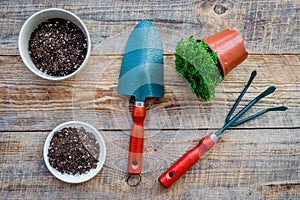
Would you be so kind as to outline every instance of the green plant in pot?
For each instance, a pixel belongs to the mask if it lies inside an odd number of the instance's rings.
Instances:
[[[207,38],[204,38],[200,41],[191,36],[187,41],[181,40],[177,43],[175,54],[175,60],[176,70],[187,82],[190,87],[197,97],[201,98],[204,101],[209,101],[211,97],[215,95],[215,88],[223,79],[228,73],[231,70],[246,59],[248,54],[245,49],[243,40],[239,34],[236,31],[227,29]]]

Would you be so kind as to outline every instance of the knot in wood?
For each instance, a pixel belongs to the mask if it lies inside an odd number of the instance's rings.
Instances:
[[[223,14],[229,9],[224,5],[222,5],[218,4],[214,6],[214,12],[219,15]]]

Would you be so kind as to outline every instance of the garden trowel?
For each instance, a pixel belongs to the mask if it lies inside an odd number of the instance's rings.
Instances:
[[[140,174],[142,170],[142,158],[144,139],[144,121],[146,114],[146,110],[144,106],[144,102],[147,97],[163,97],[164,93],[164,86],[163,53],[162,46],[158,32],[153,24],[149,21],[142,21],[135,26],[128,39],[124,52],[117,90],[117,93],[133,96],[135,97],[135,103],[132,112],[133,123],[130,136],[128,160],[128,174]]]

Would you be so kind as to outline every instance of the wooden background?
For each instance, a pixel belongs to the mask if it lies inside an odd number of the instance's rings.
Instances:
[[[299,29],[300,3],[296,0],[281,0],[257,1],[253,0],[179,1],[114,1],[70,0],[64,1],[28,0],[1,0],[0,5],[0,189],[0,199],[80,199],[84,198],[97,199],[300,199],[300,91],[299,86],[300,66]],[[122,54],[128,35],[137,22],[146,19],[151,20],[159,30],[163,42],[165,55],[165,97],[160,99],[151,99],[146,102],[147,108],[144,166],[141,183],[135,187],[130,187],[127,183],[126,164],[129,132],[131,124],[129,97],[116,94],[116,89],[121,62]],[[72,11],[83,20],[89,30],[93,47],[92,55],[86,68],[75,77],[64,81],[54,82],[41,79],[27,69],[20,58],[17,45],[19,32],[26,19],[39,10],[51,7],[63,8]],[[205,103],[195,97],[175,72],[173,55],[174,47],[180,38],[192,35],[199,39],[213,34],[226,28],[237,30],[245,40],[245,46],[249,53],[247,60],[232,71],[216,89],[216,96],[209,102]],[[44,141],[51,130],[61,123],[75,119],[93,124],[102,134],[107,144],[107,158],[104,168],[96,177],[85,183],[74,185],[61,182],[50,174],[43,161],[42,152]],[[288,111],[269,113],[236,128],[232,128],[224,133],[212,151],[200,161],[169,189],[162,188],[157,180],[161,173],[205,135],[221,127],[228,112],[255,68],[259,73],[244,98],[241,107],[271,85],[275,85],[277,89],[275,93],[262,100],[249,111],[250,114],[269,107],[284,105],[289,107]]]

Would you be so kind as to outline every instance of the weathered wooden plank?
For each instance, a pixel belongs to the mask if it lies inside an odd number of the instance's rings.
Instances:
[[[136,187],[131,187],[126,184],[127,174],[118,166],[121,162],[119,158],[124,156],[121,150],[128,142],[128,135],[118,131],[102,133],[106,141],[108,153],[104,169],[93,179],[85,183],[74,185],[63,183],[50,174],[44,163],[42,155],[43,144],[49,132],[0,132],[0,152],[1,159],[0,170],[1,198],[6,199],[24,198],[29,199],[35,198],[50,199],[56,198],[65,199],[82,198],[86,197],[102,199],[188,199],[237,199],[300,199],[300,173],[299,168],[300,156],[299,145],[300,137],[298,129],[278,129],[261,131],[252,129],[250,133],[248,130],[230,130],[224,134],[211,152],[201,160],[169,189],[163,189],[156,179],[167,167],[190,147],[196,144],[199,139],[208,131],[199,131],[196,136],[194,130],[181,130],[177,134],[172,134],[168,131],[163,131],[145,141],[145,161],[147,165],[144,169],[148,173],[142,173],[142,182]]]
[[[40,1],[0,1],[0,180],[0,199],[73,199],[77,198],[110,199],[300,199],[300,169],[299,128],[300,123],[299,110],[300,94],[298,85],[300,72],[299,41],[299,17],[300,4],[297,0],[245,1],[234,0],[208,1],[98,1],[92,0]],[[129,97],[115,94],[123,50],[129,34],[136,23],[144,19],[151,19],[158,28],[164,46],[165,60],[165,98],[147,100],[147,117],[145,123],[145,148],[142,181],[136,188],[127,185],[126,167],[129,132],[131,124]],[[53,82],[40,79],[26,69],[18,54],[17,45],[18,35],[22,25],[28,17],[37,11],[52,7],[64,8],[75,13],[86,23],[91,35],[93,47],[92,54],[88,66],[76,77],[62,82]],[[197,38],[206,37],[225,28],[238,30],[244,39],[247,50],[251,53],[247,60],[236,69],[232,71],[216,89],[216,96],[209,102],[205,103],[195,97],[174,70],[174,47],[180,38],[193,35]],[[107,160],[103,170],[93,179],[86,183],[75,185],[65,184],[51,175],[44,164],[42,154],[43,144],[49,132],[60,123],[72,120],[81,120],[94,125],[103,135],[107,145]],[[289,106],[289,110],[283,113],[271,113],[233,129],[226,131],[212,151],[200,161],[170,189],[162,189],[156,178],[175,160],[198,142],[204,135],[215,131],[223,125],[224,118],[245,84],[250,74],[255,69],[259,72],[241,104],[244,105],[270,85],[276,85],[278,89],[275,93],[260,102],[250,110],[249,115],[265,108],[281,105]],[[265,54],[296,54],[294,55],[263,55]]]
[[[60,123],[74,119],[88,122],[101,129],[129,129],[131,125],[130,110],[133,106],[129,102],[129,97],[117,94],[116,89],[122,56],[92,56],[87,66],[78,76],[66,81],[54,82],[41,79],[26,69],[18,56],[1,56],[0,61],[1,70],[0,77],[0,131],[21,130],[51,130]],[[248,59],[241,65],[234,69],[216,89],[216,96],[209,102],[205,103],[195,97],[181,78],[177,74],[174,69],[174,57],[170,56],[165,56],[165,97],[161,99],[151,99],[146,101],[148,112],[145,124],[147,129],[176,129],[180,128],[195,129],[220,128],[223,124],[226,115],[246,83],[252,70],[257,69],[258,75],[245,96],[241,106],[248,102],[271,85],[279,87],[275,93],[262,100],[250,110],[248,114],[257,112],[265,108],[286,105],[291,109],[283,113],[279,112],[269,113],[256,120],[251,121],[241,126],[245,128],[268,127],[278,128],[287,127],[299,127],[299,102],[300,94],[298,85],[300,72],[299,56],[282,56],[250,55]]]
[[[97,46],[104,41],[115,37],[119,34],[131,30],[138,21],[148,19],[152,20],[160,31],[163,42],[166,46],[165,48],[171,50],[181,37],[187,37],[192,34],[199,39],[213,34],[223,29],[228,28],[237,30],[244,38],[246,42],[246,47],[251,53],[276,54],[281,54],[285,53],[294,54],[299,54],[299,14],[300,6],[298,0],[289,0],[279,1],[275,0],[265,1],[255,1],[249,0],[241,1],[237,0],[231,1],[227,0],[215,1],[196,1],[192,0],[186,1],[164,1],[158,0],[150,2],[146,0],[140,1],[117,1],[75,0],[61,1],[63,0],[51,1],[42,0],[36,1],[25,1],[16,0],[14,1],[1,1],[0,6],[1,13],[0,28],[1,37],[0,44],[0,55],[14,55],[18,54],[17,45],[18,35],[22,25],[29,16],[42,9],[53,7],[63,8],[71,11],[78,15],[86,24],[92,39],[93,46]],[[118,42],[115,48],[119,48]],[[123,36],[122,40],[128,39]],[[96,54],[100,52],[93,52]]]

